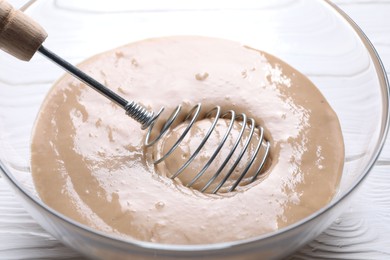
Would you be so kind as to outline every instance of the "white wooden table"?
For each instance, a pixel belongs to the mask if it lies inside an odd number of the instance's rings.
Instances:
[[[336,220],[334,224],[315,240],[295,254],[291,259],[390,259],[390,144],[389,139],[381,156],[350,207]],[[0,259],[84,259],[79,254],[64,246],[41,228],[25,211],[3,179],[0,176]],[[346,13],[350,15],[369,37],[379,53],[390,77],[390,0],[334,0]],[[8,0],[16,6],[23,4],[24,0]]]

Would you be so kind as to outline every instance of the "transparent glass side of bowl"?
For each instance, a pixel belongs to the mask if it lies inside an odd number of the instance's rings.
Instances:
[[[200,35],[230,39],[270,53],[284,60],[308,76],[322,92],[339,117],[345,141],[346,159],[341,184],[335,202],[348,193],[370,168],[384,134],[383,130],[387,111],[387,99],[383,98],[383,81],[377,76],[381,73],[374,56],[348,22],[325,2],[308,0],[296,1],[240,1],[239,7],[235,1],[217,1],[211,4],[206,1],[189,1],[184,5],[177,1],[143,1],[139,3],[118,0],[107,3],[103,1],[86,1],[65,0],[49,1],[41,0],[34,4],[26,11],[45,28],[50,36],[44,45],[75,64],[97,53],[134,41],[162,36],[177,35]],[[45,95],[51,86],[64,72],[38,54],[28,63],[18,61],[4,53],[0,53],[0,161],[6,175],[12,178],[23,191],[36,201],[40,201],[32,182],[29,165],[30,155],[30,138],[35,119]],[[319,234],[332,221],[317,216],[305,220],[304,224],[283,232],[278,236],[255,238],[245,244],[226,244],[222,247],[246,248],[247,253],[258,252],[259,248],[268,248],[268,256],[280,256],[291,252]],[[82,232],[65,221],[57,222],[58,218],[42,211],[36,218],[43,222],[50,222],[47,228],[66,243],[81,251],[80,244],[67,239],[75,232]],[[33,212],[44,210],[27,198],[24,203]],[[301,242],[287,246],[285,240],[301,234]],[[271,242],[279,241],[278,247],[285,249],[276,253]],[[195,250],[200,257],[202,249],[178,249],[188,251]],[[342,209],[338,204],[329,215],[336,216],[336,208]],[[264,244],[256,250],[250,247],[257,243]],[[306,231],[308,226],[312,226],[311,234]],[[137,247],[129,247],[135,252]],[[162,250],[168,249],[161,245]]]

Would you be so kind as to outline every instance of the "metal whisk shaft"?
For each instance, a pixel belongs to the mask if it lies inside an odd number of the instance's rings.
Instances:
[[[153,111],[148,111],[148,109],[141,105],[133,101],[129,102],[125,99],[120,96],[103,85],[99,82],[82,71],[43,46],[41,46],[37,51],[64,69],[69,73],[80,80],[100,93],[123,108],[129,116],[141,124],[143,130],[149,127],[156,118],[156,117]]]

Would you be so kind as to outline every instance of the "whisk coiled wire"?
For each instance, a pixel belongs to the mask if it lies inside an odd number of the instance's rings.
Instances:
[[[127,104],[124,107],[126,114],[141,124],[141,127],[143,130],[147,128],[158,118],[159,114],[155,115],[154,112],[151,112],[141,105],[140,105],[133,101],[132,101]]]

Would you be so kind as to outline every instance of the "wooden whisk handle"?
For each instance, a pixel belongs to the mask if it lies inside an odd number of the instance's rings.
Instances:
[[[47,33],[39,24],[19,10],[15,10],[6,0],[0,0],[0,48],[6,52],[17,58],[25,61],[29,61],[47,37]]]

